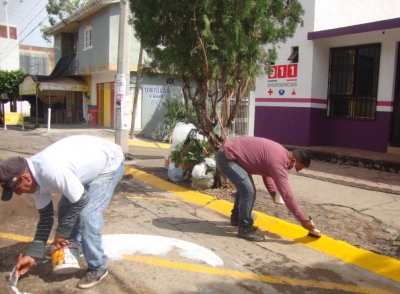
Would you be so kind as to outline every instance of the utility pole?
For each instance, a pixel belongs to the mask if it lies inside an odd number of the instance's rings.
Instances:
[[[134,134],[135,125],[137,106],[138,94],[139,90],[141,73],[142,64],[142,60],[143,52],[142,44],[140,43],[139,55],[138,62],[136,80],[134,95],[133,108],[132,114],[131,129],[129,138],[133,140]]]
[[[129,5],[127,1],[121,0],[120,3],[120,9],[119,30],[118,45],[117,74],[115,78],[115,95],[114,95],[116,103],[115,108],[115,142],[120,145],[124,153],[128,153],[128,141],[129,119],[129,103],[128,99],[130,79],[130,40],[131,36],[130,31],[130,26],[128,25]]]

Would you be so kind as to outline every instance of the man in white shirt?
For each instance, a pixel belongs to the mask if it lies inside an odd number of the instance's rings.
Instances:
[[[45,245],[49,237],[54,220],[54,213],[51,193],[63,194],[58,205],[58,224],[53,245],[60,247],[70,244],[70,240],[77,240],[81,245],[83,253],[88,265],[88,269],[85,275],[76,286],[83,289],[92,287],[98,283],[108,274],[107,259],[102,247],[103,214],[108,206],[114,190],[124,171],[124,160],[122,151],[119,145],[97,137],[80,135],[65,138],[56,142],[37,154],[28,159],[14,157],[3,161],[0,165],[0,182],[3,189],[1,199],[6,202],[11,199],[14,192],[18,195],[25,193],[31,194],[39,211],[40,217],[34,239],[26,255],[15,265],[19,275],[26,273],[35,263],[36,258],[43,258]]]

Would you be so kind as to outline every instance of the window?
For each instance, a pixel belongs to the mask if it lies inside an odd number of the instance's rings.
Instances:
[[[60,49],[61,47],[61,35],[56,35],[54,38],[54,45],[55,49]]]
[[[0,25],[0,37],[3,38],[8,38],[8,33],[7,31],[8,27],[3,25]]]
[[[282,0],[284,4],[285,9],[288,8],[291,3],[297,1],[295,0]]]
[[[299,55],[299,48],[297,47],[293,47],[292,50],[292,52],[288,59],[289,60],[293,62],[291,63],[298,63]]]
[[[10,39],[18,40],[17,39],[17,28],[15,27],[9,27],[9,33]]]
[[[328,117],[335,117],[370,120],[375,119],[376,113],[380,56],[381,44],[370,44],[367,45],[339,48],[332,48],[330,51],[330,57],[328,89]]]
[[[89,26],[85,28],[84,35],[84,49],[92,48],[93,44],[92,43],[92,28],[93,27]]]

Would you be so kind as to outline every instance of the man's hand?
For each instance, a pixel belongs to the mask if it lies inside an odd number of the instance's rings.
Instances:
[[[30,256],[24,256],[18,262],[16,266],[16,269],[18,273],[18,277],[26,273],[35,263],[35,259]]]
[[[307,229],[308,231],[312,231],[316,228],[314,226],[309,219],[303,219],[302,221],[301,219],[301,224],[303,228]]]
[[[66,238],[62,236],[57,233],[56,232],[56,236],[55,234],[53,245],[57,247],[57,248],[61,248],[62,247],[70,244],[70,241]]]

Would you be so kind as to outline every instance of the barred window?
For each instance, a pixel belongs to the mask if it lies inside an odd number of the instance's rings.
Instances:
[[[366,45],[338,48],[331,48],[330,53],[329,78],[328,95],[328,117],[335,117],[370,120],[375,119],[376,112],[379,70],[381,44],[370,44]]]

